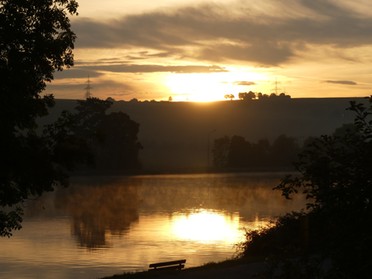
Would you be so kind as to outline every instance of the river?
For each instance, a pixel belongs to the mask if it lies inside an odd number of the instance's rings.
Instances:
[[[243,173],[239,174],[207,174],[153,175],[126,177],[73,177],[70,187],[57,189],[25,204],[25,215],[22,229],[9,238],[0,238],[0,278],[44,278],[65,279],[69,278],[86,279],[100,278],[120,273],[147,270],[149,263],[180,259],[187,259],[186,267],[198,266],[210,262],[218,262],[235,256],[237,252],[237,244],[245,240],[245,230],[260,228],[267,225],[278,216],[304,207],[304,200],[300,198],[289,201],[284,199],[279,192],[271,190],[285,174],[282,173]]]

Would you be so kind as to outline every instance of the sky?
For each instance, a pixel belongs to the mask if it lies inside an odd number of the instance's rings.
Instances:
[[[88,81],[91,95],[103,99],[110,97],[116,100],[150,100],[197,101],[223,100],[226,94],[232,94],[237,97],[239,92],[284,93],[294,98],[311,97],[362,97],[371,95],[372,83],[372,1],[368,0],[224,0],[159,0],[155,1],[141,0],[79,0],[79,15],[71,17],[72,28],[77,36],[74,53],[76,66],[55,74],[55,79],[47,88],[46,92],[60,99],[82,99],[86,97]]]

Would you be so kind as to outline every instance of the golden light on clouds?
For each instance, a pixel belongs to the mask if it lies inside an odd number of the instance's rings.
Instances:
[[[89,75],[94,86],[92,95],[101,98],[113,97],[118,100],[168,100],[170,95],[174,101],[203,101],[224,100],[224,95],[250,91],[268,94],[274,92],[274,83],[278,80],[279,90],[294,97],[358,97],[370,95],[372,84],[370,76],[372,40],[371,4],[363,0],[349,1],[344,0],[304,1],[289,0],[285,2],[270,0],[255,1],[223,0],[201,0],[117,1],[79,0],[79,17],[72,17],[72,28],[77,36],[75,55],[76,65],[66,73],[57,73],[55,81],[47,89],[58,98],[78,98],[84,95],[84,85]]]

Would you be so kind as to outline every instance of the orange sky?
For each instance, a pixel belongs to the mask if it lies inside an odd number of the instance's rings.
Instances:
[[[155,1],[79,0],[79,16],[72,18],[72,27],[78,37],[75,50],[75,67],[55,75],[55,79],[47,89],[47,93],[53,93],[56,98],[83,99],[87,80],[90,76],[92,96],[103,98],[112,97],[118,100],[167,100],[171,95],[174,100],[204,101],[224,99],[224,95],[250,91],[266,93],[283,92],[294,97],[343,97],[366,96],[371,95],[372,37],[372,1],[324,0],[263,0],[259,1],[247,0],[167,0]]]

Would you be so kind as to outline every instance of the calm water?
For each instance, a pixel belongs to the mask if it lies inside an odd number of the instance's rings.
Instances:
[[[22,230],[16,232],[12,238],[0,238],[0,278],[99,278],[129,271],[147,270],[148,263],[185,258],[187,267],[196,266],[211,262],[215,262],[230,258],[236,253],[236,244],[244,240],[244,229],[256,228],[266,224],[271,219],[281,214],[304,207],[304,200],[286,201],[279,192],[270,190],[276,185],[283,174],[200,174],[196,175],[158,175],[154,176],[74,178],[71,187],[57,190],[27,204],[25,217]]]

